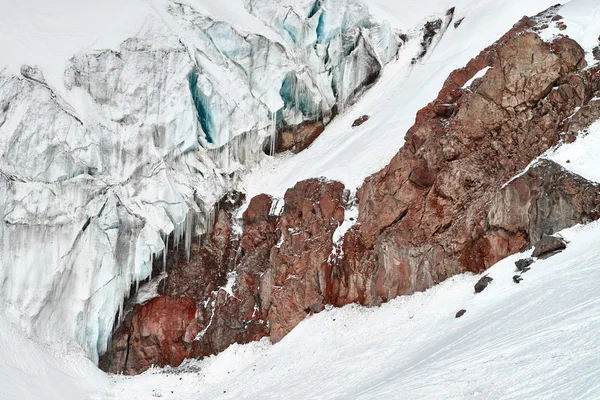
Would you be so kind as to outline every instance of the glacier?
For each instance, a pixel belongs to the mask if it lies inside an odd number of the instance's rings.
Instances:
[[[155,273],[152,262],[173,245],[187,246],[211,228],[215,204],[239,182],[244,173],[267,157],[263,149],[272,156],[277,130],[310,121],[331,121],[376,80],[387,63],[394,59],[403,40],[387,21],[371,16],[367,6],[356,0],[299,1],[273,2],[266,0],[246,1],[237,8],[235,22],[231,20],[227,3],[221,7],[205,2],[150,1],[151,11],[141,20],[137,32],[113,47],[81,50],[69,55],[60,74],[35,60],[0,68],[0,236],[2,243],[0,258],[0,300],[20,315],[21,328],[42,338],[64,337],[78,342],[94,362],[105,350],[117,318],[123,314],[124,300]]]

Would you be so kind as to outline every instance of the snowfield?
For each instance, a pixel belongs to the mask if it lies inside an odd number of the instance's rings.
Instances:
[[[5,400],[81,400],[95,398],[110,389],[110,379],[88,359],[80,348],[73,347],[71,343],[61,343],[61,340],[56,340],[52,343],[44,343],[22,331],[19,327],[11,322],[16,319],[14,315],[6,315],[7,305],[2,302],[0,316],[0,399]]]

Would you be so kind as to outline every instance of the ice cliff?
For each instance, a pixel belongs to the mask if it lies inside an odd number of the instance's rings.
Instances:
[[[401,41],[389,24],[370,16],[367,6],[356,0],[289,0],[285,1],[249,0],[235,10],[250,22],[237,25],[193,3],[167,1],[153,2],[153,11],[136,35],[124,41],[118,48],[80,52],[69,58],[61,84],[45,79],[44,66],[22,65],[19,74],[0,68],[0,298],[22,314],[22,326],[39,335],[60,335],[77,340],[95,361],[104,352],[123,301],[139,283],[152,277],[152,261],[172,245],[186,246],[210,228],[215,203],[226,194],[244,172],[273,149],[274,138],[282,127],[294,127],[308,121],[328,121],[356,98],[378,76],[385,65],[396,56]]]

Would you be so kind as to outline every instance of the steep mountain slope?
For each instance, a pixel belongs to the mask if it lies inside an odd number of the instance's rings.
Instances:
[[[207,1],[122,3],[122,27],[89,48],[91,38],[103,36],[96,23],[79,36],[84,25],[73,25],[60,58],[43,42],[61,32],[43,17],[65,13],[76,19],[79,11],[65,2],[39,13],[26,26],[47,30],[38,54],[14,51],[14,29],[0,29],[0,45],[12,55],[0,76],[0,212],[2,303],[28,335],[43,337],[71,349],[75,340],[93,360],[106,351],[101,367],[114,372],[140,373],[152,364],[177,365],[185,359],[226,351],[222,356],[131,379],[117,378],[114,392],[101,389],[107,382],[74,350],[80,373],[65,369],[54,344],[47,350],[22,338],[21,328],[9,326],[0,332],[10,342],[5,358],[13,360],[20,342],[28,354],[45,354],[29,388],[22,388],[36,356],[2,369],[8,392],[37,398],[44,386],[72,388],[72,398],[187,397],[383,397],[517,397],[549,394],[594,397],[596,387],[582,383],[578,387],[542,379],[510,380],[509,371],[516,362],[551,376],[550,364],[538,363],[558,339],[563,347],[555,356],[569,367],[582,360],[583,351],[567,360],[562,352],[589,342],[583,333],[568,342],[562,333],[595,328],[588,306],[597,300],[591,292],[579,299],[570,288],[554,309],[540,306],[536,300],[553,298],[562,279],[582,283],[560,268],[570,254],[569,269],[593,279],[593,250],[586,247],[598,231],[596,225],[565,232],[572,242],[563,254],[536,263],[519,286],[512,284],[512,257],[491,269],[497,283],[475,298],[470,292],[475,278],[464,274],[432,290],[369,311],[355,306],[319,313],[326,308],[355,302],[370,306],[428,288],[459,272],[480,272],[506,256],[529,247],[543,235],[598,218],[600,199],[591,166],[600,117],[599,24],[595,24],[600,6],[589,0],[577,0],[520,22],[493,46],[477,54],[508,30],[524,14],[534,14],[552,4],[547,1],[441,1],[396,3],[380,1],[236,1],[221,5]],[[526,331],[508,325],[507,318],[538,322],[542,330],[559,326],[559,334],[521,341],[524,359],[514,355],[505,336],[520,336]],[[479,387],[464,378],[460,368],[474,375],[493,374],[498,386]],[[231,344],[265,337],[281,342],[271,348],[266,342],[224,350]],[[31,3],[1,17],[10,20],[37,8]],[[580,370],[568,369],[574,382],[591,370],[592,360]],[[584,177],[580,178],[538,157],[542,153]],[[219,370],[228,362],[237,363],[229,381]],[[560,321],[570,306],[587,312]],[[483,337],[499,348],[503,358],[494,357]],[[450,318],[461,306],[469,310],[460,321]],[[531,291],[545,285],[555,289],[541,296]],[[281,376],[293,388],[284,394],[280,389]],[[365,114],[369,120],[353,129],[352,122]],[[557,274],[556,279],[539,272],[544,265]],[[301,342],[310,343],[317,356],[310,357]],[[122,320],[110,344],[115,316]],[[113,3],[97,10],[106,19]],[[347,321],[344,332],[329,318]],[[439,385],[428,385],[428,375],[438,376]],[[519,297],[525,301],[516,308],[506,305]],[[403,323],[396,334],[387,320]],[[272,155],[286,148],[300,154]],[[316,349],[330,352],[325,361]],[[440,376],[450,368],[452,379]]]
[[[516,181],[506,182],[542,153],[590,125],[598,111],[597,97],[600,83],[597,65],[588,67],[585,49],[569,37],[557,36],[546,42],[537,35],[551,23],[567,25],[557,6],[530,18],[523,18],[501,38],[447,78],[437,98],[417,114],[416,122],[406,133],[407,142],[385,168],[365,180],[354,199],[341,182],[310,179],[296,183],[281,201],[262,194],[251,199],[240,223],[226,207],[218,212],[215,231],[208,235],[204,244],[194,248],[189,261],[177,250],[167,255],[167,276],[158,293],[162,296],[135,308],[118,330],[100,366],[110,372],[140,373],[152,365],[178,365],[185,357],[201,357],[223,351],[228,345],[269,337],[276,343],[309,314],[319,312],[328,305],[341,306],[354,302],[373,307],[397,296],[425,290],[455,274],[467,271],[480,272],[508,255],[524,250],[543,236],[576,224],[598,219],[598,196],[590,183],[563,175],[554,163],[541,164]]]

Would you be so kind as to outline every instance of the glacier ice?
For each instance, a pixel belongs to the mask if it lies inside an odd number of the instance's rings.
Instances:
[[[94,361],[105,351],[117,316],[123,315],[124,299],[140,282],[151,278],[153,261],[177,242],[185,246],[211,228],[215,204],[235,185],[241,173],[265,157],[261,148],[268,137],[273,144],[279,128],[322,119],[326,121],[349,105],[397,53],[399,39],[388,23],[372,19],[365,5],[356,0],[281,1],[246,0],[244,12],[262,22],[265,28],[253,33],[181,2],[165,0],[134,36],[124,41],[118,48],[79,52],[67,61],[64,76],[65,93],[47,83],[42,66],[23,66],[19,75],[0,69],[0,258],[0,297],[21,314],[23,328],[42,336],[77,339]]]

